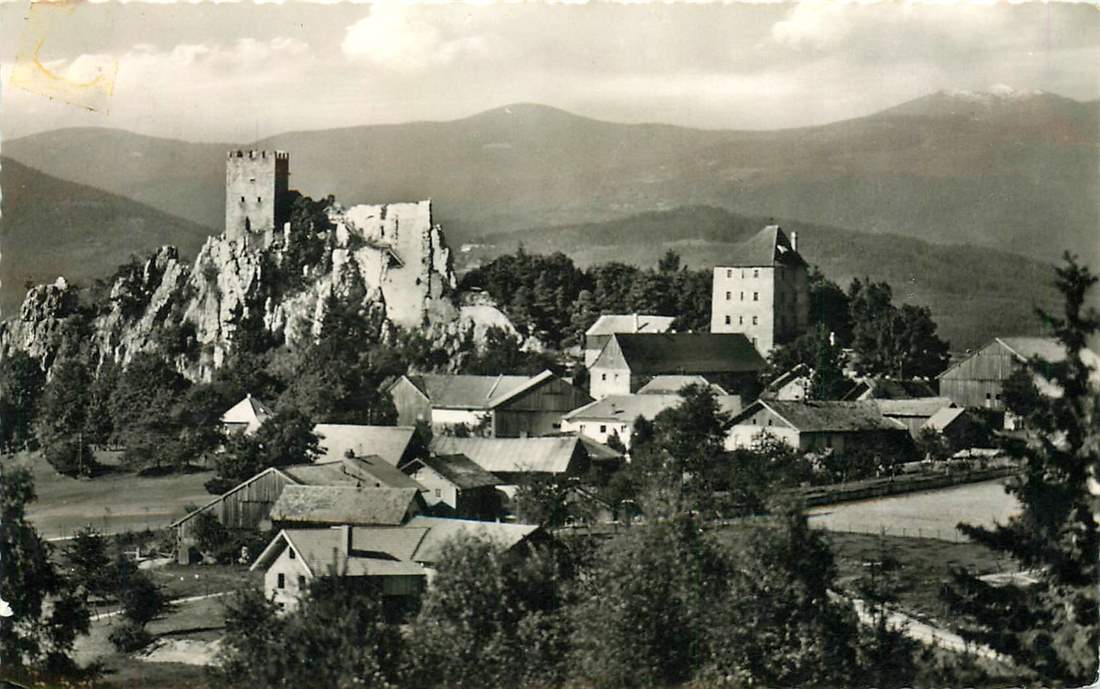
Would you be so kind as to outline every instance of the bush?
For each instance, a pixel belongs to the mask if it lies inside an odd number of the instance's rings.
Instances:
[[[136,623],[128,619],[124,619],[112,629],[108,637],[110,641],[118,651],[128,653],[136,651],[146,647],[152,642],[153,638],[151,634],[145,630],[144,626]]]

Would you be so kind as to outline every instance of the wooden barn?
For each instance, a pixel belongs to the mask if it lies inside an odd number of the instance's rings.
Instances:
[[[398,423],[412,426],[419,421],[429,422],[435,430],[441,432],[461,426],[494,437],[532,437],[546,435],[560,430],[561,416],[591,401],[586,392],[550,371],[545,371],[535,376],[419,375],[402,375],[387,388],[398,411]]]

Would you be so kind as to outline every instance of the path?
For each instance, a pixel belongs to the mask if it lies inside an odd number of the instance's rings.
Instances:
[[[223,591],[209,594],[172,599],[168,602],[173,605],[189,603],[230,595],[234,591]],[[121,609],[108,612],[95,614],[92,619],[93,622],[116,616],[122,613]]]

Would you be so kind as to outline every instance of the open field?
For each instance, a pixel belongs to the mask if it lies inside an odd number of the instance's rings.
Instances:
[[[50,539],[69,537],[77,529],[90,524],[106,533],[117,533],[130,530],[156,529],[167,525],[185,513],[184,506],[192,503],[200,505],[212,499],[202,484],[214,475],[209,471],[153,477],[145,477],[121,473],[108,473],[93,479],[76,479],[60,475],[39,457],[18,456],[15,461],[26,463],[32,467],[38,499],[28,506],[28,517],[43,537]]]
[[[1004,478],[941,489],[817,507],[807,510],[811,526],[827,530],[939,539],[956,542],[964,539],[956,527],[959,522],[991,527],[995,522],[1003,522],[1018,511],[1018,504],[1014,498],[1004,492]]]

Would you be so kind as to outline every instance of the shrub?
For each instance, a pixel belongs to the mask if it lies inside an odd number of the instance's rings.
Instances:
[[[144,626],[136,623],[128,619],[124,619],[112,629],[108,638],[117,650],[128,653],[139,650],[149,645],[153,639],[152,635],[145,630]]]

